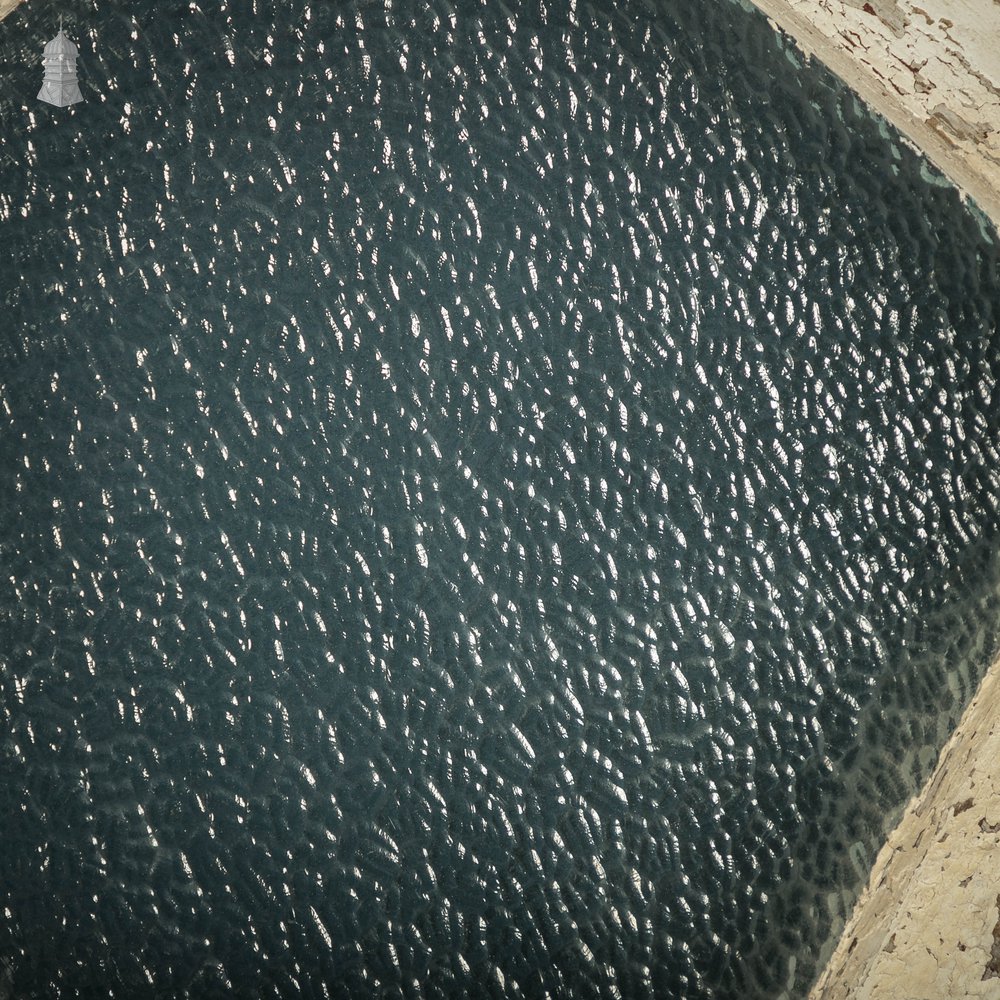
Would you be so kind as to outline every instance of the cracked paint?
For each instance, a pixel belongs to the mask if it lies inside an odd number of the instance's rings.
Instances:
[[[878,855],[868,883],[828,963],[810,994],[810,1000],[958,1000],[971,997],[1000,999],[1000,666],[994,665],[942,753],[936,769]],[[1000,228],[1000,0],[878,0],[752,0],[806,54],[828,65],[871,107],[895,125],[906,141],[931,161]]]
[[[1000,5],[989,0],[753,0],[777,25],[787,31],[807,54],[817,57],[846,80],[876,110],[885,116],[999,226],[1000,222]]]
[[[1000,664],[994,664],[941,754],[936,770],[919,795],[910,802],[900,823],[878,855],[868,883],[831,958],[810,995],[810,1000],[957,1000],[974,997],[1000,1000],[1000,721]]]
[[[993,978],[1000,978],[1000,918],[993,929],[993,940],[990,959],[987,963],[982,977],[983,981]],[[998,895],[996,903],[998,914],[1000,916],[1000,895]]]

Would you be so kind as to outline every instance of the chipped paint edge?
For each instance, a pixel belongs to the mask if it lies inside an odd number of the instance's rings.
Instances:
[[[873,73],[870,68],[831,38],[835,27],[832,17],[824,13],[822,18],[795,8],[786,0],[748,0],[765,15],[773,26],[787,34],[806,57],[818,60],[838,76],[872,109],[896,127],[909,147],[924,156],[952,182],[980,220],[988,219],[990,224],[983,232],[994,242],[1000,229],[1000,167],[991,159],[959,148],[931,123],[935,119],[932,112],[924,120],[913,114]]]
[[[940,755],[930,779],[909,804],[875,860],[868,881],[839,939],[828,944],[832,951],[809,995],[810,1000],[953,1000],[976,997],[1000,1000],[1000,877],[995,874],[1000,856],[1000,661],[990,669]],[[985,137],[947,136],[949,107],[940,101],[956,95],[942,85],[936,94],[894,93],[887,88],[888,61],[894,59],[918,77],[906,50],[905,23],[888,25],[884,12],[898,9],[894,0],[874,0],[874,5],[832,0],[739,0],[743,6],[757,6],[775,28],[782,30],[805,58],[818,60],[845,82],[867,105],[896,128],[905,144],[935,166],[959,191],[987,240],[997,243],[1000,226],[1000,168],[996,139],[1000,126],[994,101]],[[871,37],[862,37],[865,56],[854,55],[843,39],[844,19],[858,16],[857,7],[873,18]],[[961,60],[973,90],[976,79],[996,94],[997,65],[977,67]],[[1000,0],[982,0],[982,17],[1000,18]],[[914,4],[904,4],[904,10],[929,16]],[[962,86],[956,93],[968,101]],[[941,60],[950,54],[942,45]]]
[[[810,994],[810,1000],[953,1000],[965,997],[1000,998],[1000,877],[996,873],[1000,841],[1000,663],[993,664],[940,755],[935,770],[921,792],[909,802],[902,819],[879,852],[867,884],[830,959]]]

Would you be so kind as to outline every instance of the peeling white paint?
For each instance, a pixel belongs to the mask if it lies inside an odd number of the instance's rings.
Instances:
[[[807,55],[816,57],[845,80],[869,105],[890,121],[1000,227],[1000,5],[993,0],[752,0],[776,24],[790,35]]]

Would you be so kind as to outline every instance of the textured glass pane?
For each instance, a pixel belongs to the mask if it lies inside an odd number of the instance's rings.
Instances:
[[[997,614],[997,247],[954,194],[820,69],[801,66],[761,17],[725,0],[707,2],[215,3],[104,3],[65,26],[80,48],[81,104],[65,110],[38,103],[41,45],[56,29],[56,6],[34,0],[2,26],[0,336],[0,818],[0,994],[21,997],[769,997],[802,994],[887,825],[928,767],[993,647]]]

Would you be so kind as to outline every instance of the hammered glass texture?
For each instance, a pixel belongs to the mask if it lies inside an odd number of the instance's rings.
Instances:
[[[803,995],[891,820],[927,770],[995,645],[998,602],[997,246],[979,216],[818,66],[804,65],[758,14],[727,1],[270,3],[144,0],[59,5],[31,0],[0,29],[0,238],[0,711],[0,994],[18,998],[337,997],[767,998]],[[40,46],[62,15],[79,48],[83,105],[59,110],[37,103]]]

